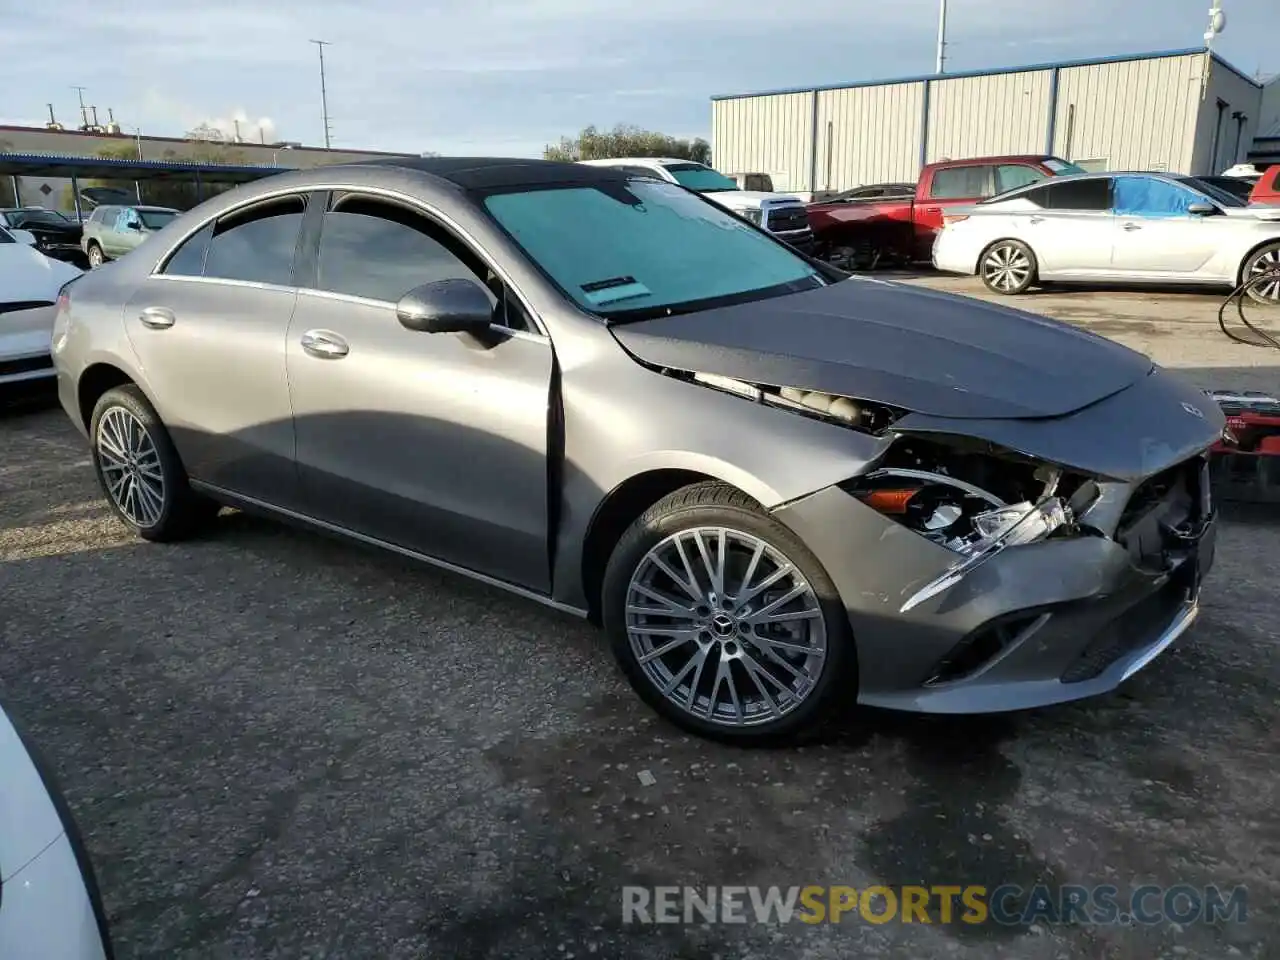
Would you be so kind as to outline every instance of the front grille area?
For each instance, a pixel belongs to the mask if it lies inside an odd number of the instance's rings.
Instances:
[[[14,375],[47,370],[52,367],[52,361],[50,355],[31,357],[8,361],[0,361],[0,377],[4,377]]]
[[[1114,539],[1127,550],[1134,565],[1141,570],[1158,573],[1168,569],[1175,554],[1186,547],[1184,536],[1195,537],[1194,533],[1206,519],[1209,507],[1207,462],[1201,457],[1195,457],[1150,477],[1136,488],[1122,513]]]
[[[1183,578],[1175,576],[1155,593],[1144,599],[1104,626],[1100,632],[1063,673],[1060,678],[1063,683],[1078,683],[1096,678],[1120,658],[1152,643],[1175,618],[1187,598],[1187,588]]]
[[[798,205],[773,208],[769,210],[767,228],[772,232],[790,232],[807,229],[809,225],[807,214],[804,207]]]

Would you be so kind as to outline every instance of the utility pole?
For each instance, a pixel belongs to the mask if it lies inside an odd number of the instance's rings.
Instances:
[[[81,130],[87,129],[89,125],[87,108],[85,104],[83,95],[86,88],[82,86],[72,86],[72,88],[78,92],[80,110],[82,119],[82,123]]]
[[[937,48],[936,73],[941,74],[945,73],[946,51],[947,0],[939,0],[939,18]]]
[[[331,45],[329,41],[311,39],[309,42],[316,44],[319,52],[319,59],[320,77],[325,148],[329,149],[331,145],[331,130],[328,110],[323,49],[324,45]]]

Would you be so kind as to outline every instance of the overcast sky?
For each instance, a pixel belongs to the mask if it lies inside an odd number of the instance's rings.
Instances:
[[[119,4],[90,0],[22,4],[6,15],[0,33],[0,123],[43,123],[48,100],[66,125],[78,124],[77,83],[105,121],[108,106],[124,126],[155,135],[179,136],[196,124],[241,118],[247,136],[266,120],[267,138],[323,143],[316,47],[310,38],[332,41],[325,51],[334,146],[454,154],[538,155],[545,143],[589,124],[633,123],[681,136],[709,136],[712,94],[921,74],[934,68],[937,0],[804,0],[643,0],[624,4],[619,0],[316,0],[304,3],[263,0],[134,0]],[[948,69],[963,70],[1195,46],[1201,43],[1211,0],[950,0]],[[1245,72],[1280,72],[1280,0],[1223,0],[1230,23],[1215,49]]]

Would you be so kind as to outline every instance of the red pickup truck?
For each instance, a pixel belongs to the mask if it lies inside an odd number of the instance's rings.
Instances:
[[[1044,155],[1024,155],[941,161],[924,167],[916,185],[914,197],[882,200],[833,200],[808,204],[806,208],[816,244],[817,255],[845,269],[872,268],[884,260],[908,262],[930,259],[935,234],[942,228],[944,212],[949,208],[966,205],[1051,176],[1086,172],[1081,168],[1056,157]]]
[[[1269,167],[1254,186],[1249,196],[1249,203],[1267,204],[1269,205],[1280,204],[1280,162]]]

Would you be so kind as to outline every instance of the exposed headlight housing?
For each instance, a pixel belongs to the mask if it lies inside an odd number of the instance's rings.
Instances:
[[[746,209],[739,211],[739,215],[757,225],[762,225],[763,221],[763,214],[761,209]]]

